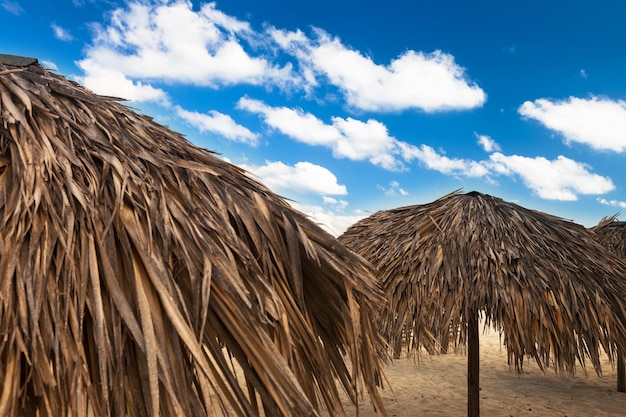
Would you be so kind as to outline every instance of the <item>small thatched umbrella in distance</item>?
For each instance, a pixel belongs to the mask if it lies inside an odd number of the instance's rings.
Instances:
[[[617,215],[604,218],[595,226],[591,229],[594,233],[598,241],[618,257],[623,260],[626,260],[626,222],[616,220]],[[619,350],[617,356],[617,389],[621,392],[626,392],[626,367],[624,361],[624,352]],[[622,278],[626,281],[626,275]]]
[[[600,373],[600,347],[612,358],[616,348],[626,344],[626,320],[623,315],[626,298],[622,277],[626,267],[609,254],[583,226],[543,213],[524,208],[497,198],[475,192],[464,194],[454,192],[428,204],[377,212],[349,227],[339,240],[377,266],[380,279],[388,297],[389,307],[384,332],[392,342],[402,334],[415,338],[410,346],[417,348],[421,342],[433,336],[444,342],[450,329],[457,337],[455,341],[468,344],[468,415],[478,415],[478,316],[481,311],[487,322],[502,331],[509,357],[519,371],[525,356],[533,357],[542,368],[550,366],[573,373],[577,362],[584,366],[586,356]]]
[[[114,99],[98,96],[61,76],[49,72],[32,60],[1,56],[0,63],[0,383],[0,415],[81,416],[206,416],[221,412],[237,415],[296,416],[315,415],[324,407],[333,415],[345,415],[336,384],[339,380],[354,402],[365,386],[377,410],[383,410],[377,391],[380,382],[384,341],[376,329],[376,311],[383,298],[367,263],[240,169],[189,143],[180,135],[128,109]]]

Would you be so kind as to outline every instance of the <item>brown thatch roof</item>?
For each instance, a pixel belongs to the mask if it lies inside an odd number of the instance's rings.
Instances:
[[[612,216],[603,218],[596,226],[591,228],[596,239],[599,242],[619,259],[626,261],[626,222],[616,220],[618,213]],[[626,392],[626,376],[625,351],[619,350],[617,358],[617,390],[621,392]],[[626,274],[622,278],[626,281]]]
[[[180,135],[110,99],[95,94],[35,64],[23,67],[0,64],[0,382],[0,416],[15,416],[30,413],[46,416],[206,416],[223,409],[237,416],[256,415],[265,408],[265,415],[313,415],[325,407],[333,415],[344,415],[335,381],[356,401],[364,386],[378,409],[382,410],[376,387],[380,384],[383,341],[375,327],[377,307],[383,298],[367,263],[240,169],[189,143]]]
[[[626,222],[616,220],[617,215],[603,218],[597,225],[591,228],[591,229],[595,234],[598,241],[620,258],[626,260]]]
[[[482,311],[486,321],[502,331],[510,359],[520,369],[524,356],[533,357],[541,367],[550,366],[574,373],[576,363],[583,364],[587,357],[600,373],[599,347],[613,358],[617,346],[624,348],[626,341],[626,291],[623,278],[626,268],[606,251],[583,226],[543,213],[527,209],[494,197],[474,192],[464,194],[454,192],[431,203],[377,212],[350,227],[339,240],[377,266],[380,280],[389,298],[389,309],[383,322],[384,332],[392,342],[400,337],[414,337],[412,349],[422,343],[429,345],[431,337],[445,342],[449,329],[458,337],[457,343],[465,344],[468,316],[474,310]]]

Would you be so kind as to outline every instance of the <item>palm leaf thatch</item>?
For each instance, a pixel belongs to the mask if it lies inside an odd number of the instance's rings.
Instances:
[[[618,214],[612,216],[603,218],[597,225],[591,228],[591,229],[595,234],[597,240],[618,257],[626,260],[626,222],[617,220]]]
[[[375,323],[382,296],[368,263],[349,251],[309,219],[238,168],[189,143],[184,137],[118,103],[115,99],[100,96],[35,63],[23,67],[0,63],[0,382],[0,416],[35,415],[44,416],[205,416],[223,413],[228,415],[305,416],[327,409],[332,415],[345,415],[339,393],[341,385],[355,403],[367,389],[376,408],[383,413],[378,392],[385,347]]]
[[[525,357],[533,357],[542,369],[548,366],[574,373],[576,363],[584,368],[586,357],[600,373],[600,347],[613,359],[616,349],[626,345],[626,319],[624,315],[626,292],[622,278],[626,267],[609,254],[583,226],[541,212],[530,210],[494,197],[475,192],[464,194],[456,191],[431,203],[377,212],[350,227],[339,240],[377,266],[379,278],[388,298],[388,309],[382,321],[383,332],[392,343],[402,337],[411,350],[422,344],[429,346],[433,338],[445,344],[450,331],[458,344],[468,343],[469,370],[470,402],[478,403],[477,313],[482,312],[487,323],[502,331],[510,362],[520,371]],[[474,330],[477,336],[471,341]]]
[[[595,227],[591,228],[597,240],[605,247],[621,260],[626,260],[626,222],[616,220],[618,214],[612,216],[603,218]],[[621,392],[626,392],[626,366],[623,350],[618,350],[617,361],[617,389]],[[622,277],[626,282],[626,275]]]

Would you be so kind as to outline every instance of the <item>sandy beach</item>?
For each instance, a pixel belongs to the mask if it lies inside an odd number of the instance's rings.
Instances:
[[[492,330],[480,335],[480,356],[481,416],[526,416],[543,417],[622,416],[626,415],[626,393],[616,392],[616,371],[604,357],[602,376],[598,377],[589,362],[586,374],[580,367],[575,378],[558,375],[550,368],[543,373],[534,361],[524,364],[524,373],[519,375],[513,369],[509,369],[505,347],[501,346],[498,333]],[[443,355],[433,355],[423,354],[419,363],[412,359],[403,357],[386,366],[387,375],[397,397],[387,387],[381,392],[390,417],[419,416],[438,417],[467,416],[467,357],[460,353],[451,353]],[[369,404],[359,406],[359,417],[377,416]],[[357,416],[357,409],[346,402],[347,416]]]

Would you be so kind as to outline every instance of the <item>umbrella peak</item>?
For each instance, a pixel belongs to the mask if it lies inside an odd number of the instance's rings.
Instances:
[[[464,195],[475,197],[493,197],[487,194],[481,193],[477,191],[472,191],[468,192]]]

